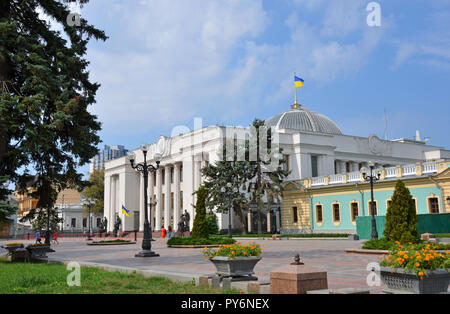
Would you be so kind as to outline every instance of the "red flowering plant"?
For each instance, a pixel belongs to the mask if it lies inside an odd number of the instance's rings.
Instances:
[[[389,267],[392,269],[396,269],[401,268],[413,272],[421,279],[428,274],[427,273],[436,269],[444,269],[450,272],[450,250],[444,253],[436,252],[438,246],[431,244],[426,244],[425,246],[415,245],[411,243],[404,245],[397,241],[395,246],[390,251],[388,255],[383,255],[381,259],[380,266]]]
[[[258,244],[254,243],[244,244],[239,242],[229,245],[220,245],[218,249],[213,249],[205,247],[203,251],[203,256],[207,262],[212,258],[218,256],[229,257],[231,261],[234,257],[250,257],[254,256],[257,257],[261,257],[263,248]]]

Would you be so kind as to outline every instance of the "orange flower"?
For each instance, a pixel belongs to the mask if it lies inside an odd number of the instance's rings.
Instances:
[[[424,274],[423,272],[419,272],[418,275],[422,277]]]
[[[417,266],[415,267],[420,267],[420,263],[418,262],[417,261],[415,265]]]

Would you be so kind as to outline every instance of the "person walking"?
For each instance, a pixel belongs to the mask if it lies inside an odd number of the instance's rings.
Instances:
[[[59,244],[57,232],[55,231],[52,238],[53,243]]]
[[[165,240],[166,234],[166,229],[163,227],[162,226],[161,232],[161,236],[163,240]]]
[[[168,239],[170,239],[172,235],[172,228],[170,224],[168,227]]]
[[[36,242],[34,243],[41,243],[41,239],[39,229],[36,233]]]

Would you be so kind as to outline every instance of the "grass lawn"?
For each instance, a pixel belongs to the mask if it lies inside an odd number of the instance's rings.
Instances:
[[[66,280],[67,276],[74,270],[68,271],[65,265],[48,264],[42,263],[37,264],[27,263],[12,263],[3,258],[0,258],[0,294],[18,294],[22,293],[27,294],[209,294],[232,293],[239,293],[239,291],[226,291],[224,292],[206,287],[195,286],[193,283],[175,283],[163,278],[147,278],[138,274],[126,274],[118,272],[110,272],[94,268],[82,267],[80,272],[81,276],[81,287],[75,286],[71,287],[67,285]]]

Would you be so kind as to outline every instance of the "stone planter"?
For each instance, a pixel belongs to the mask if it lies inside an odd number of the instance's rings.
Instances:
[[[53,251],[54,252],[53,250],[50,250],[50,246],[46,245],[48,246],[42,246],[28,247],[26,248],[30,254],[30,258],[45,258],[47,257],[46,253],[49,252]]]
[[[254,273],[254,268],[261,259],[261,257],[252,256],[250,257],[235,257],[231,261],[229,257],[218,256],[211,258],[211,262],[215,265],[216,269],[216,273],[221,279],[225,277],[231,277],[235,281],[257,280],[257,277],[252,276]]]
[[[8,251],[8,255],[12,255],[16,250],[17,249],[25,247],[23,245],[23,244],[21,245],[7,246],[3,247]]]
[[[385,286],[384,292],[389,293],[402,293],[425,294],[429,294],[446,293],[450,282],[450,273],[444,269],[439,269],[427,272],[427,273],[422,280],[416,274],[403,269],[392,269],[388,267],[381,267],[380,270],[381,279]]]

